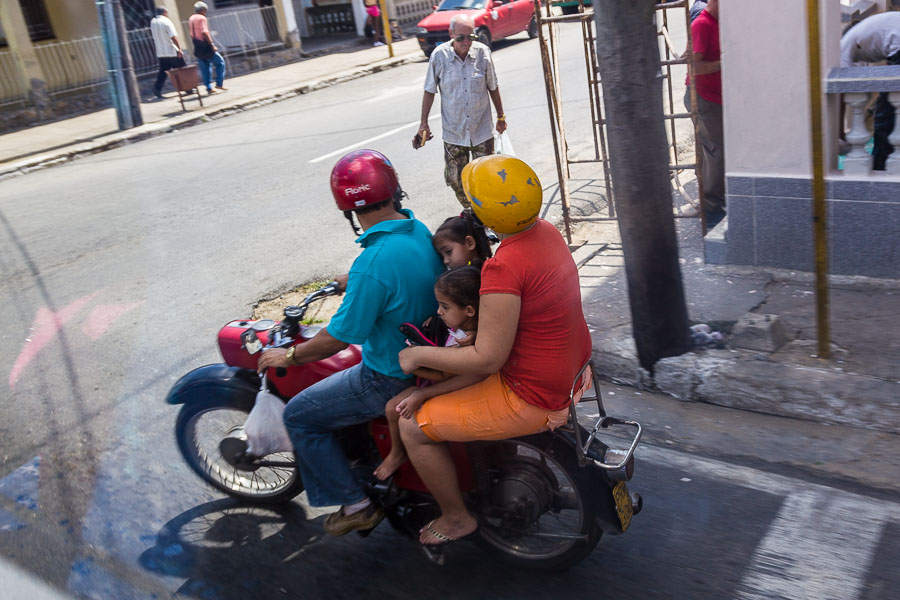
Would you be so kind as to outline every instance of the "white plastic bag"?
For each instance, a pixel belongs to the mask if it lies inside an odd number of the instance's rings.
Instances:
[[[260,457],[279,452],[288,452],[293,451],[293,446],[283,421],[284,403],[276,396],[266,390],[266,375],[262,379],[261,388],[257,395],[254,406],[244,424],[243,428],[248,440],[247,454]]]
[[[495,131],[494,134],[494,154],[501,154],[515,157],[516,155],[514,148],[506,131],[500,134]]]

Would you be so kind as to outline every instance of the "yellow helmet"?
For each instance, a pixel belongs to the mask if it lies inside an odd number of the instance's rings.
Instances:
[[[502,155],[490,155],[475,159],[464,167],[461,176],[464,191],[475,213],[484,225],[498,233],[509,234],[521,232],[535,222],[542,204],[542,186],[535,172],[524,162],[518,158]]]

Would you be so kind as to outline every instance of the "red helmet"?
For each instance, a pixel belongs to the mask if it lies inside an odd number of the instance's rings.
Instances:
[[[373,150],[358,150],[347,154],[336,163],[331,174],[331,189],[339,210],[354,211],[392,198],[399,188],[397,175],[389,160],[382,154]]]

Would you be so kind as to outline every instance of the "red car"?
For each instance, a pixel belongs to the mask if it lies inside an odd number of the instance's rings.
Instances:
[[[465,13],[470,14],[474,20],[476,28],[475,32],[480,42],[491,48],[492,42],[526,30],[531,39],[537,36],[537,24],[534,14],[534,0],[443,0],[432,13],[418,23],[417,32],[417,39],[425,55],[429,56],[438,44],[449,40],[449,22],[454,15]]]

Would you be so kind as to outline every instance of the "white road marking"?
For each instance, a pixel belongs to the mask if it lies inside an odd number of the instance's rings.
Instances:
[[[381,134],[344,147],[329,153],[308,161],[310,163],[317,163],[327,159],[347,152],[356,149],[373,142],[418,125],[421,121],[416,121],[403,125]],[[439,115],[432,115],[429,119],[429,121],[439,117]]]
[[[738,598],[747,600],[779,598],[814,598],[818,600],[841,600],[859,597],[885,522],[884,514],[874,506],[838,496],[827,496],[817,491],[796,492],[787,496],[775,520],[756,549],[740,585]]]
[[[684,470],[688,474],[695,476],[704,475],[713,479],[774,494],[786,496],[796,492],[815,492],[825,496],[839,496],[857,504],[870,506],[882,511],[886,520],[900,521],[900,503],[881,500],[825,486],[720,461],[700,457],[648,444],[641,444],[636,451],[636,459],[646,459],[651,463]],[[636,472],[640,473],[639,463]]]
[[[71,598],[68,594],[63,593],[48,585],[32,574],[24,570],[19,566],[0,558],[0,589],[11,598],[28,598],[32,600],[61,600]]]
[[[421,94],[424,90],[424,78],[421,78],[419,82],[411,85],[393,87],[382,91],[376,96],[374,96],[364,101],[364,103],[374,103],[385,99],[402,95],[413,91],[417,91]]]
[[[696,477],[700,475],[768,493],[785,496],[781,508],[766,534],[757,547],[743,577],[737,596],[740,600],[787,599],[846,600],[860,597],[877,547],[886,523],[900,520],[900,504],[745,467],[694,456],[649,445],[641,445],[636,456],[652,463],[682,470]]]

